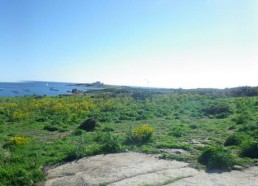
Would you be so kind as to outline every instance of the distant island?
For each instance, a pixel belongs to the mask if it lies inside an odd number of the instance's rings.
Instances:
[[[99,81],[95,81],[97,82],[89,83],[80,83],[74,85],[76,86],[104,86],[104,83]]]

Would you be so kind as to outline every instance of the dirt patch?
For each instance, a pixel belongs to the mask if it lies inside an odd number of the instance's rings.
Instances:
[[[163,153],[166,153],[174,155],[191,155],[189,152],[183,149],[161,149],[159,150]]]

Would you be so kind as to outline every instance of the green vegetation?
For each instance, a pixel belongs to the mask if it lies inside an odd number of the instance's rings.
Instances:
[[[253,141],[246,141],[248,142],[244,143],[241,149],[241,154],[243,157],[258,158],[258,143]]]
[[[242,142],[246,141],[248,137],[246,135],[239,133],[234,133],[236,134],[229,135],[224,144],[224,146],[228,146],[237,145],[235,146],[242,144]]]
[[[44,179],[44,169],[54,164],[60,164],[87,156],[128,151],[138,151],[148,153],[161,153],[163,158],[189,162],[195,167],[230,169],[236,164],[244,166],[248,166],[257,162],[258,117],[258,97],[253,88],[226,89],[222,91],[210,89],[183,90],[147,89],[119,87],[105,89],[101,91],[90,91],[81,95],[51,97],[39,96],[8,98],[0,98],[0,185],[34,185]],[[188,152],[184,154],[177,153],[181,150]],[[172,153],[175,149],[180,150]]]
[[[230,152],[222,147],[218,147],[210,146],[205,149],[199,157],[198,160],[201,163],[207,166],[208,169],[227,169],[225,170],[232,169],[232,168],[235,162],[234,158]]]

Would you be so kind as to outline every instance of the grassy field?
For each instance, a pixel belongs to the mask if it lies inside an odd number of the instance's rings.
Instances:
[[[240,165],[244,167],[250,166],[258,162],[258,147],[257,143],[258,135],[258,96],[249,91],[234,89],[228,94],[228,90],[222,93],[216,90],[188,90],[142,89],[122,87],[90,92],[81,95],[50,97],[42,97],[36,96],[32,97],[0,98],[0,185],[34,185],[44,179],[44,170],[49,166],[60,164],[83,157],[106,153],[112,153],[126,151],[135,151],[161,154],[161,158],[172,159],[189,162],[193,167],[211,169],[215,168],[226,169],[232,169],[234,165]],[[88,132],[77,127],[88,118],[95,118],[98,124],[95,130]],[[183,149],[185,153],[170,153],[170,149]]]

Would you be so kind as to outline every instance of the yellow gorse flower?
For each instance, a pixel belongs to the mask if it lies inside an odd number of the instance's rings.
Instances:
[[[9,144],[18,145],[27,144],[29,139],[27,138],[16,136],[15,137],[9,138],[8,143]]]
[[[151,127],[147,124],[144,124],[132,130],[132,136],[138,140],[140,140],[141,141],[147,139],[145,138],[150,138],[150,137],[155,130],[155,129]]]

